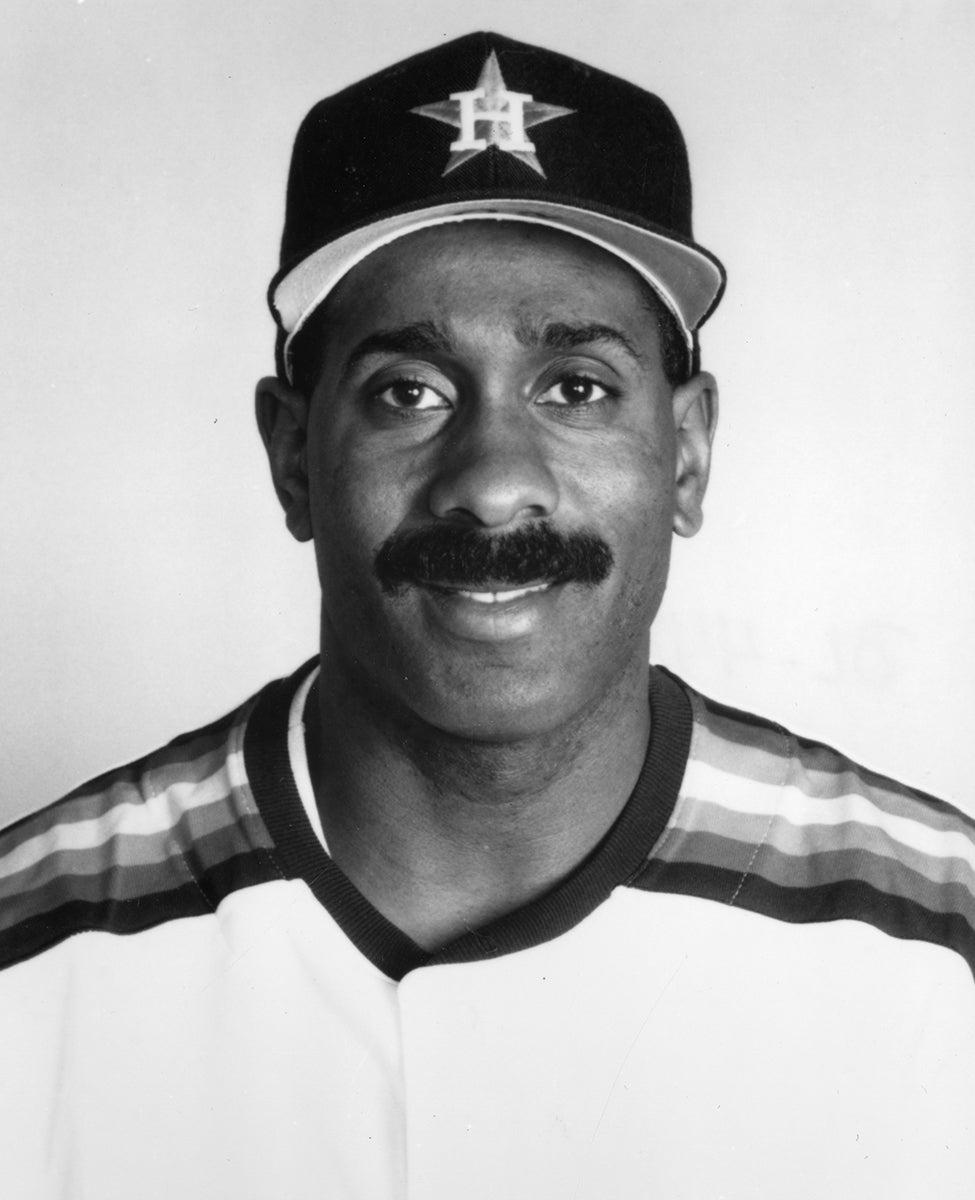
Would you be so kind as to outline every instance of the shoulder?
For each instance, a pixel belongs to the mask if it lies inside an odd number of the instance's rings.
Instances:
[[[688,891],[793,923],[862,920],[893,936],[937,943],[960,953],[975,972],[975,819],[953,805],[869,769],[827,745],[796,735],[778,723],[708,700],[684,685],[694,714],[687,765],[678,801],[641,884],[657,890]]]
[[[28,815],[0,831],[0,968],[31,957],[74,934],[89,930],[131,934],[172,919],[210,912],[228,885],[227,872],[246,875],[270,841],[250,793],[243,761],[243,737],[256,697],[213,724],[182,735],[156,751],[95,778],[48,807]]]

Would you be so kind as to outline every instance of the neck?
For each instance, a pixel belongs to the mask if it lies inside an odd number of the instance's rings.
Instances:
[[[409,714],[395,711],[348,680],[340,665],[323,653],[322,674],[308,716],[309,761],[330,855],[371,903],[420,945],[433,949],[542,895],[573,870],[594,848],[618,816],[636,783],[646,752],[650,724],[646,660],[636,664],[612,690],[556,729],[510,742],[475,742],[435,728]]]

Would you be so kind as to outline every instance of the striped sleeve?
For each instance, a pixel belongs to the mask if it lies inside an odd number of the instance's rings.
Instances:
[[[962,954],[975,974],[975,821],[949,804],[862,768],[831,748],[795,737],[777,725],[693,695],[694,729],[684,782],[669,823],[636,885],[646,889],[697,895],[792,923],[861,920],[892,936],[940,944]]]
[[[97,778],[51,806],[27,816],[0,832],[0,968],[28,958],[75,934],[91,929],[121,934],[138,932],[169,920],[211,912],[228,892],[275,876],[270,839],[251,794],[243,764],[243,735],[250,704],[215,724],[182,737],[150,756]]]

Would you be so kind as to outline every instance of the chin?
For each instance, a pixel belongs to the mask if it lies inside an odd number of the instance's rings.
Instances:
[[[600,698],[593,691],[591,680],[586,688],[580,688],[580,681],[550,676],[513,679],[510,672],[501,673],[501,678],[492,681],[488,672],[481,672],[463,686],[444,688],[441,681],[430,681],[430,687],[417,689],[404,699],[412,711],[424,724],[450,736],[482,744],[511,743],[553,734],[571,724],[581,713],[590,711]]]

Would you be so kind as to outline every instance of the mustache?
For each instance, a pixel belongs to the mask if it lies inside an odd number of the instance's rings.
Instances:
[[[614,561],[611,549],[603,539],[588,529],[562,533],[545,520],[502,534],[491,535],[475,529],[441,525],[391,535],[376,554],[375,572],[384,590],[390,593],[409,583],[426,582],[474,589],[495,583],[517,587],[545,581],[578,583],[592,587],[607,579]]]

